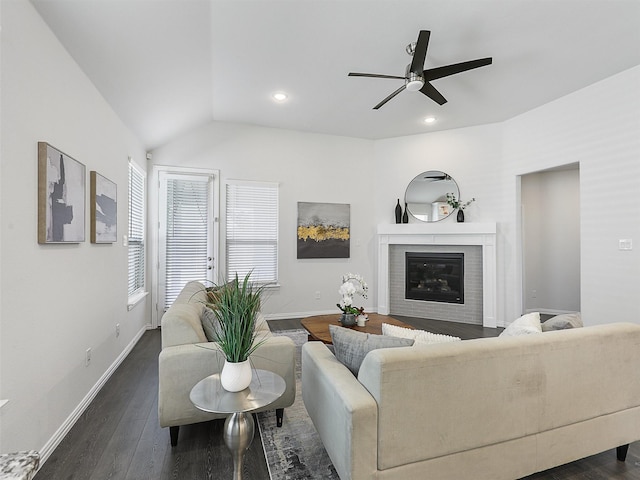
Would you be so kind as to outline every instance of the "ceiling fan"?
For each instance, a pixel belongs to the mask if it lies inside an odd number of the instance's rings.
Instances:
[[[421,30],[416,43],[408,44],[405,51],[414,57],[406,69],[405,76],[394,76],[390,75],[350,72],[348,76],[370,77],[377,78],[400,79],[406,81],[403,85],[380,102],[373,109],[378,109],[404,90],[419,91],[440,105],[447,102],[443,95],[432,85],[430,81],[445,77],[491,64],[493,59],[490,57],[453,64],[424,70],[424,65],[431,31]]]

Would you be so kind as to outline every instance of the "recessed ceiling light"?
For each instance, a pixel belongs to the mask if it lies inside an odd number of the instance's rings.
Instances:
[[[429,124],[431,124],[435,122],[436,120],[436,118],[432,116],[430,116],[425,118],[424,119],[424,123]]]
[[[282,92],[277,92],[273,94],[272,97],[276,102],[282,102],[286,101],[288,97],[286,93]]]

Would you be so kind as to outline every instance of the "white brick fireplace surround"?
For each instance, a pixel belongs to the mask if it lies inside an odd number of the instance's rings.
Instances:
[[[391,245],[423,246],[434,245],[474,245],[482,247],[482,264],[483,314],[482,323],[484,327],[497,327],[496,246],[496,223],[446,223],[398,224],[384,224],[378,225],[378,313],[388,315],[390,312],[390,293],[389,250]]]

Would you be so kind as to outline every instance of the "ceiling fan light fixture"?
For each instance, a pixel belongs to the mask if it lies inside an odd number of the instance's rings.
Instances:
[[[424,83],[423,78],[416,74],[412,72],[410,72],[406,82],[406,89],[410,91],[419,91],[423,87]]]
[[[432,116],[427,116],[429,117],[425,117],[423,121],[427,124],[433,124],[436,120],[436,118]]]

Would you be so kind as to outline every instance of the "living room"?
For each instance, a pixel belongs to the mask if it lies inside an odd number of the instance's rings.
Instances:
[[[522,314],[523,296],[518,181],[522,175],[572,164],[580,164],[580,308],[586,326],[621,321],[638,323],[639,258],[636,250],[619,250],[619,240],[638,238],[640,207],[634,200],[640,177],[640,93],[639,63],[507,120],[384,139],[360,138],[211,120],[151,148],[120,119],[28,0],[3,1],[0,5],[2,28],[2,87],[0,188],[1,226],[1,285],[0,293],[1,361],[0,398],[9,400],[0,409],[0,452],[32,449],[49,454],[98,390],[152,322],[152,294],[129,310],[127,294],[127,249],[121,237],[127,233],[127,177],[129,157],[151,176],[154,166],[165,165],[219,170],[221,178],[279,182],[279,288],[271,293],[263,309],[268,318],[289,318],[331,311],[335,307],[339,279],[347,270],[359,273],[374,287],[377,271],[376,226],[394,222],[393,209],[411,179],[423,170],[438,169],[449,173],[459,185],[462,199],[477,198],[467,211],[467,222],[493,222],[497,224],[497,325],[504,326]],[[108,245],[91,244],[45,245],[37,244],[37,145],[41,140],[50,143],[118,185],[118,242]],[[295,249],[297,206],[300,201],[351,204],[351,256],[340,260],[296,260]],[[373,294],[364,307],[375,311],[378,301]],[[147,270],[148,291],[153,290],[151,270]],[[91,363],[86,366],[86,349],[91,348]],[[626,19],[637,27],[638,15]]]

